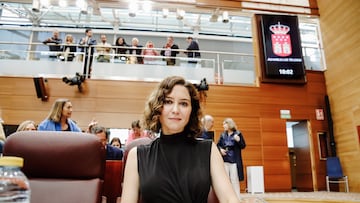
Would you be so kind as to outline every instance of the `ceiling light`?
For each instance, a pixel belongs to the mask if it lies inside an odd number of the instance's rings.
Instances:
[[[85,3],[84,0],[76,0],[76,6],[80,8],[82,8],[84,3]]]
[[[66,0],[59,0],[59,3],[58,1],[59,6],[63,8],[67,7],[67,5],[68,5]]]
[[[38,0],[33,0],[32,9],[32,11],[37,12],[41,11],[40,10],[40,1]]]
[[[218,20],[218,15],[214,14],[212,14],[209,20],[211,22],[217,22]]]
[[[138,5],[137,3],[133,1],[133,3],[132,1],[129,5],[129,16],[131,17],[135,17],[138,10]]]
[[[176,19],[177,17],[177,20],[182,20],[184,18],[185,12],[185,11],[181,9],[177,9],[177,13],[176,11],[177,15]]]
[[[211,22],[217,22],[218,21],[219,13],[219,9],[217,8],[212,14],[209,20]]]
[[[86,2],[84,2],[83,6],[81,8],[81,14],[87,14],[88,12],[88,6]]]
[[[40,2],[41,6],[46,7],[46,8],[50,6],[50,1],[48,0],[40,0]]]
[[[87,14],[88,12],[88,6],[87,2],[84,1],[86,0],[77,0],[76,2],[76,6],[80,8],[81,12],[81,14]]]
[[[152,8],[152,5],[150,1],[144,1],[142,5],[142,10],[147,13],[151,12]]]
[[[223,20],[222,19],[223,23],[228,23],[229,21],[229,16],[228,11],[224,11],[222,16]]]
[[[167,18],[167,17],[169,13],[169,9],[165,8],[162,9],[162,14],[163,18]]]

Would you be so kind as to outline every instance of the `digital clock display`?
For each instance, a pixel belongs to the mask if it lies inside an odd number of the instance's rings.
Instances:
[[[291,69],[279,69],[279,74],[282,75],[294,75],[294,71]]]
[[[268,82],[286,82],[294,80],[300,82],[306,83],[305,76],[305,70],[301,46],[298,22],[297,16],[277,15],[258,14],[257,17],[259,25],[258,26],[260,38],[260,47],[262,59],[262,72],[263,81]]]

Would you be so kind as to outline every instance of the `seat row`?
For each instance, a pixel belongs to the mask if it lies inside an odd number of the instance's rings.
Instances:
[[[105,155],[105,149],[100,140],[95,136],[85,136],[88,134],[77,132],[37,131],[20,131],[9,136],[5,144],[3,154],[5,156],[15,156],[24,158],[24,165],[22,170],[29,180],[31,191],[31,202],[42,203],[64,203],[62,202],[73,203],[83,202],[92,203],[101,203],[105,198],[107,203],[116,203],[121,197],[123,174],[127,153],[133,147],[151,142],[150,138],[140,138],[132,142],[125,150],[125,155],[123,160],[106,160]],[[218,202],[216,196],[211,190],[208,202]]]

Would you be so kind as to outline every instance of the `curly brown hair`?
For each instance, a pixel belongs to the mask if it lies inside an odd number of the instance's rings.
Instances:
[[[184,130],[190,137],[195,138],[200,134],[201,130],[201,124],[200,119],[202,116],[202,111],[201,111],[199,95],[197,90],[193,84],[187,81],[183,77],[177,76],[171,76],[164,79],[155,89],[150,95],[146,103],[142,123],[144,128],[153,132],[159,133],[161,128],[160,117],[166,97],[171,93],[175,85],[181,85],[185,87],[188,91],[191,99],[191,103],[192,109],[189,120]]]

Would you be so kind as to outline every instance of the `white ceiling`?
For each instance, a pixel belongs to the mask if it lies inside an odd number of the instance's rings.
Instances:
[[[82,13],[80,8],[76,7],[76,0],[68,0],[68,7],[64,8],[58,6],[58,0],[50,0],[51,5],[47,7],[41,7],[39,12],[33,12],[33,0],[9,0],[1,3],[1,14],[0,23],[3,25],[24,25],[40,27],[89,27],[102,29],[125,30],[137,30],[167,32],[173,32],[231,36],[251,37],[251,17],[253,13],[239,9],[244,2],[240,1],[217,0],[151,0],[152,12],[146,12],[142,9],[137,12],[135,17],[130,17],[128,7],[130,2],[134,2],[135,0],[87,0],[88,5],[86,14]],[[294,8],[306,8],[306,5],[301,5],[309,1],[307,0],[293,0],[289,2],[286,0],[272,0],[269,4],[268,0],[247,0],[246,3],[258,3],[253,7],[267,6],[268,8],[258,12],[268,12],[271,7],[278,6],[272,9],[282,10],[284,6],[280,5],[281,2],[287,5],[296,4]],[[182,20],[178,20],[176,14],[176,9],[182,9],[187,12]],[[223,23],[222,14],[224,10],[229,10],[229,23]],[[168,8],[170,12],[168,16],[164,18],[162,12],[162,8]],[[217,22],[209,21],[213,13],[218,15]],[[141,5],[145,0],[136,0]]]

